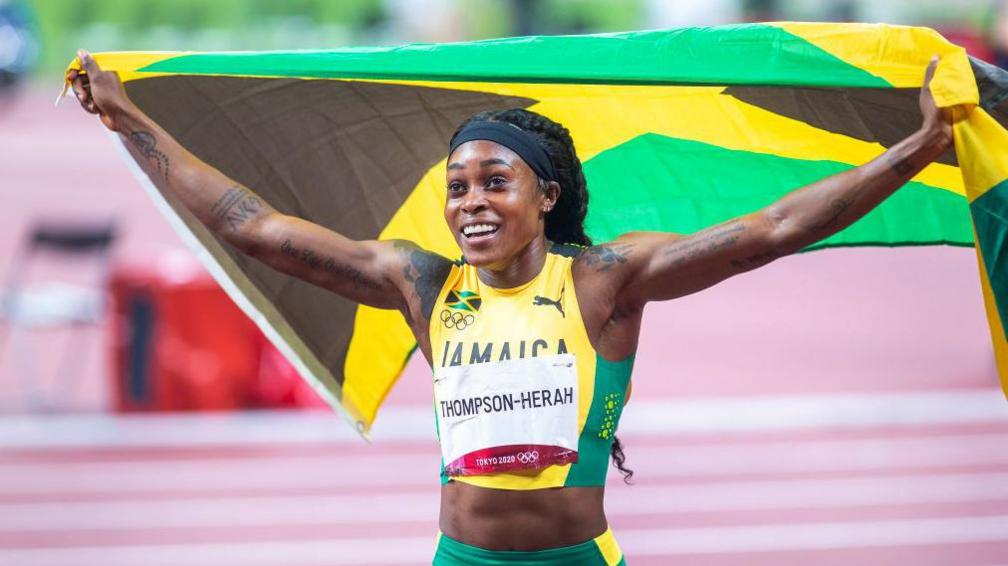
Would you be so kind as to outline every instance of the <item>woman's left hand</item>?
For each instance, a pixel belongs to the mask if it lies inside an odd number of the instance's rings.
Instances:
[[[934,76],[939,60],[939,56],[934,56],[926,70],[924,81],[919,98],[919,104],[923,119],[921,130],[943,148],[947,148],[953,142],[952,123],[952,117],[950,109],[937,107],[930,89],[930,84]]]

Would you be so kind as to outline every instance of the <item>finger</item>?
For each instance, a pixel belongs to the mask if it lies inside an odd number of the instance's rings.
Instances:
[[[80,62],[86,73],[93,74],[100,72],[100,69],[90,53],[83,49],[79,49],[77,53]]]
[[[68,83],[74,81],[78,77],[79,73],[77,69],[71,69],[66,72],[65,79]]]
[[[89,89],[85,88],[84,84],[78,79],[73,82],[71,86],[73,91],[75,95],[82,103],[91,98]]]
[[[89,98],[87,94],[79,84],[76,83],[71,86],[75,96],[82,104]]]
[[[91,89],[90,79],[88,75],[84,74],[78,74],[71,82],[71,86],[78,90],[82,92],[90,93]]]
[[[932,58],[925,72],[923,87],[928,88],[933,77],[935,73],[940,57],[936,55],[932,57]]]

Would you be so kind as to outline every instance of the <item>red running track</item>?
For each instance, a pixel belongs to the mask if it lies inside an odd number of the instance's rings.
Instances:
[[[1001,392],[992,388],[882,395],[835,395],[695,401],[641,402],[627,415],[624,436],[637,479],[630,487],[611,474],[607,494],[607,513],[631,564],[991,564],[1008,562],[1008,420]],[[354,439],[337,416],[306,413],[145,417],[68,416],[47,418],[9,417],[0,422],[0,565],[235,565],[422,564],[429,561],[436,529],[438,452],[430,433],[429,410],[392,407],[372,446]],[[745,417],[739,427],[710,426],[714,422],[730,421],[739,401],[767,409]],[[632,415],[635,408],[646,414],[662,411],[684,415],[658,427]],[[801,416],[814,409],[832,425],[811,425]]]

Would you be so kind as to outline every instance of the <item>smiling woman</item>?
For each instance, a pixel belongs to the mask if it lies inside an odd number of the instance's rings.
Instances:
[[[435,564],[507,563],[530,564],[619,564],[624,562],[603,510],[604,486],[610,455],[622,471],[622,454],[615,433],[630,392],[630,376],[645,304],[687,295],[797,251],[838,232],[866,214],[947,150],[953,138],[949,114],[936,106],[929,89],[937,58],[925,70],[917,104],[923,119],[918,128],[871,161],[799,188],[758,209],[687,235],[664,232],[631,232],[594,247],[583,229],[589,202],[584,172],[568,130],[544,116],[521,109],[481,112],[463,123],[452,138],[446,163],[444,218],[463,256],[455,262],[407,240],[357,240],[273,208],[266,199],[191,153],[131,101],[115,73],[103,71],[88,53],[79,53],[84,73],[72,69],[67,77],[83,107],[121,137],[147,173],[220,239],[275,269],[362,304],[401,312],[432,370],[436,414],[443,461],[440,528]]]
[[[624,467],[624,453],[614,431],[629,390],[632,352],[613,362],[598,355],[586,330],[572,269],[577,258],[596,258],[584,229],[588,195],[581,164],[568,131],[561,125],[536,113],[518,109],[480,113],[460,125],[449,144],[445,217],[464,255],[461,264],[453,267],[439,297],[450,308],[449,296],[479,297],[466,325],[432,323],[430,330],[436,399],[441,403],[458,402],[457,383],[501,383],[497,391],[518,410],[497,412],[489,402],[483,415],[461,419],[441,412],[438,420],[445,465],[443,469],[442,537],[436,562],[477,557],[459,553],[464,540],[486,549],[501,549],[500,540],[535,542],[544,528],[553,531],[548,544],[509,543],[504,550],[588,544],[581,550],[598,557],[598,547],[611,548],[610,557],[619,555],[614,541],[594,539],[608,532],[600,503],[609,456],[628,480],[632,472]],[[507,508],[507,500],[528,496],[494,490],[539,490],[554,487],[567,487],[566,495],[549,495],[564,504],[518,531],[519,517],[498,510]],[[568,364],[567,381],[550,367],[527,366],[515,376],[508,370],[527,358]],[[474,504],[497,511],[481,514],[475,529],[472,515],[457,512]],[[454,370],[487,363],[485,379],[472,379],[476,373]],[[580,410],[563,402],[565,392],[571,396],[578,390]],[[545,499],[539,494],[528,504],[539,507]],[[615,252],[607,255],[607,265],[622,257]],[[491,439],[473,427],[492,428]],[[570,431],[554,428],[557,422],[571,425]],[[566,535],[555,529],[558,524],[566,525]]]

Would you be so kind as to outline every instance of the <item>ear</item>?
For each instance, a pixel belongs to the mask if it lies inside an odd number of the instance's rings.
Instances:
[[[558,182],[554,181],[549,181],[544,186],[542,192],[542,212],[545,214],[550,212],[555,206],[560,196],[561,188]]]

